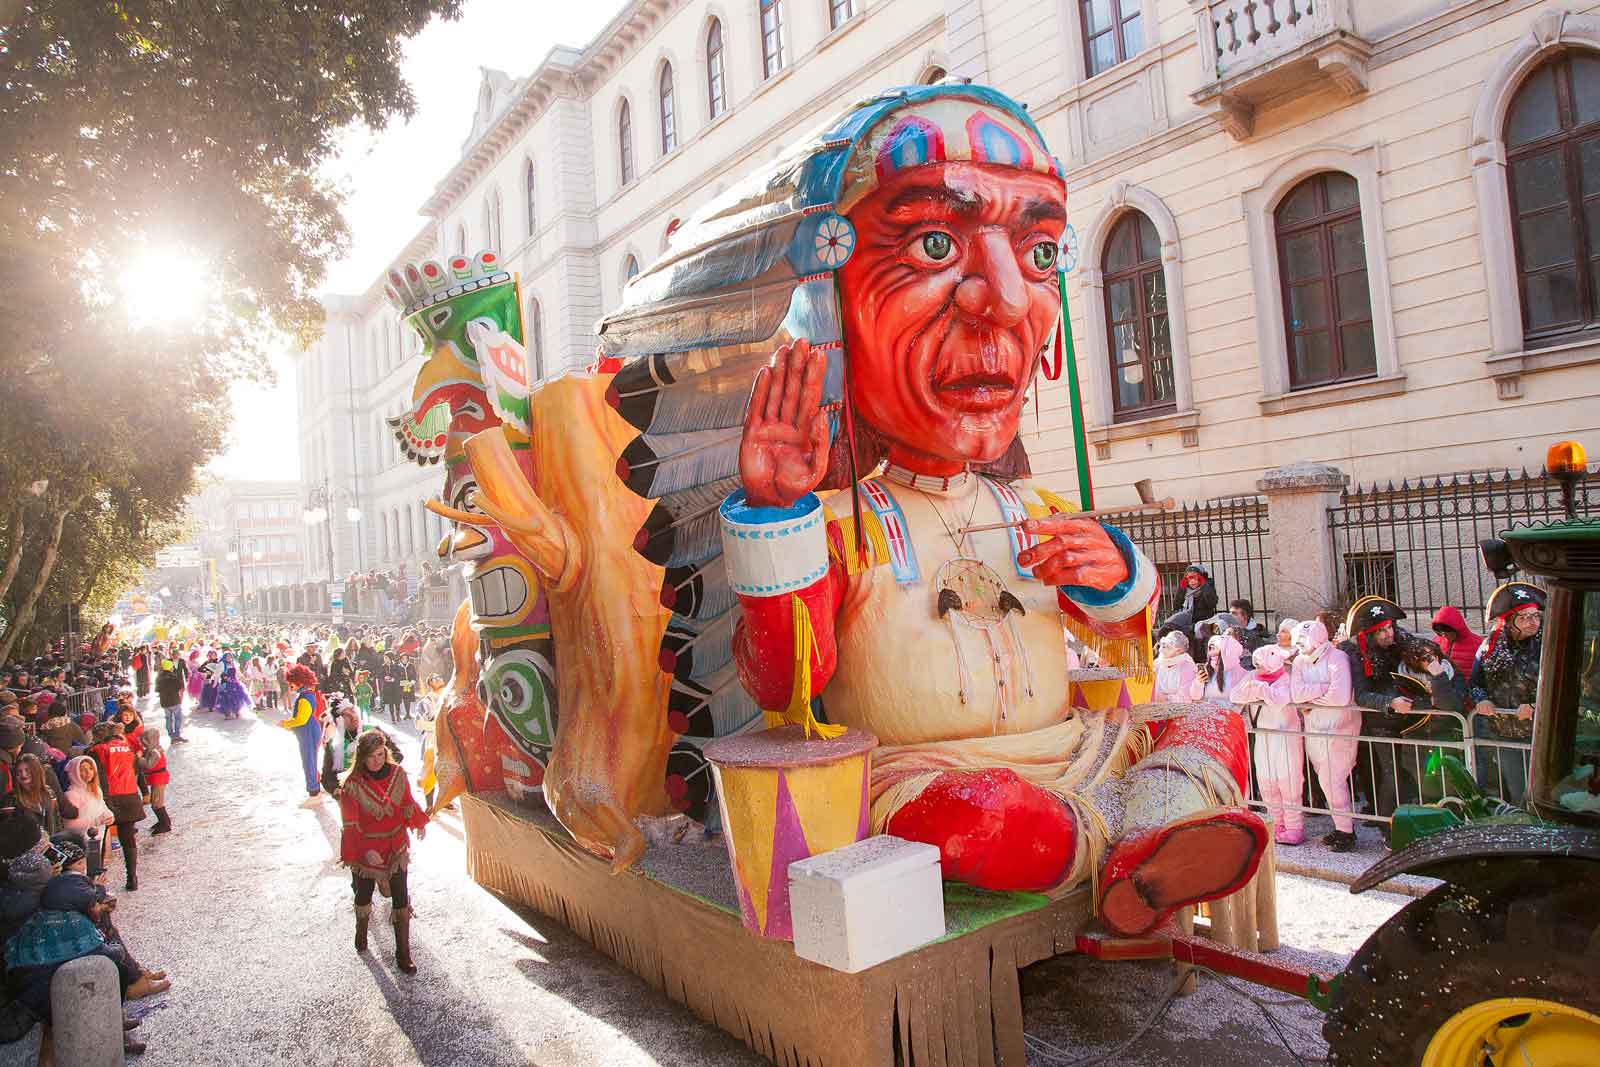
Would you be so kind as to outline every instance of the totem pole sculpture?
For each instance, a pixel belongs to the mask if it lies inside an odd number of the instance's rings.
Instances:
[[[461,789],[506,790],[523,797],[541,787],[556,726],[548,609],[532,566],[495,526],[457,525],[437,549],[444,562],[462,562],[470,599],[457,616],[452,644],[456,667],[450,697],[437,723],[441,786],[435,804],[448,803]],[[407,324],[422,337],[426,359],[414,382],[411,408],[389,422],[406,455],[421,465],[444,462],[443,500],[470,512],[476,484],[462,448],[470,435],[503,425],[520,464],[528,469],[528,392],[518,285],[490,250],[472,259],[457,255],[445,266],[433,261],[398,266],[390,271],[386,293]]]
[[[1243,808],[1246,742],[1238,715],[1206,706],[1109,700],[1100,708],[1075,707],[1062,629],[1148,691],[1155,568],[1117,528],[1072,517],[1070,502],[1029,480],[1019,416],[1042,359],[1057,341],[1061,308],[1054,256],[1067,213],[1061,169],[1022,106],[989,88],[949,84],[891,90],[865,102],[695,214],[599,326],[601,357],[592,371],[553,382],[531,395],[532,471],[519,465],[508,425],[487,429],[466,441],[480,515],[440,508],[463,522],[493,521],[533,564],[549,596],[561,717],[545,783],[553,812],[584,846],[621,864],[640,854],[651,818],[707,811],[706,740],[784,720],[831,737],[844,727],[872,737],[870,829],[938,845],[946,878],[994,889],[1046,889],[1098,879],[1100,916],[1120,933],[1147,931],[1178,906],[1231,893],[1250,879],[1266,840],[1261,821]]]

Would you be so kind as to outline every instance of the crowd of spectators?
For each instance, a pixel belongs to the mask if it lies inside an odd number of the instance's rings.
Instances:
[[[1274,815],[1280,844],[1299,844],[1302,807],[1332,811],[1336,829],[1322,840],[1338,852],[1356,845],[1351,811],[1387,820],[1400,805],[1438,801],[1446,788],[1426,741],[1442,742],[1459,755],[1473,741],[1472,770],[1482,790],[1516,805],[1525,800],[1527,765],[1525,745],[1531,740],[1540,655],[1543,591],[1528,582],[1510,581],[1495,590],[1485,608],[1484,636],[1474,631],[1461,609],[1446,605],[1430,616],[1431,638],[1408,629],[1406,611],[1381,596],[1362,597],[1342,613],[1326,611],[1309,620],[1280,619],[1276,628],[1262,626],[1249,599],[1235,599],[1219,612],[1220,595],[1206,566],[1193,563],[1182,576],[1183,602],[1158,628],[1157,700],[1197,700],[1237,708],[1251,720],[1255,793]]]

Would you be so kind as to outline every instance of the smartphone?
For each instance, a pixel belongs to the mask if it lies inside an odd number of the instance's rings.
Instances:
[[[42,854],[47,861],[54,867],[62,867],[67,863],[69,856],[63,849],[52,843],[46,846]]]

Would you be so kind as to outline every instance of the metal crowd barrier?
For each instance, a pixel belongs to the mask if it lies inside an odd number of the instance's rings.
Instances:
[[[1335,813],[1331,807],[1309,803],[1322,791],[1308,752],[1302,750],[1303,803],[1283,805],[1284,809],[1320,816],[1346,815],[1369,824],[1390,824],[1392,817],[1378,812],[1405,804],[1437,804],[1446,798],[1461,798],[1444,775],[1427,773],[1429,758],[1436,750],[1456,755],[1474,776],[1482,793],[1518,806],[1523,803],[1531,760],[1532,743],[1477,736],[1473,723],[1477,713],[1434,711],[1425,713],[1435,718],[1452,720],[1459,729],[1460,738],[1336,734],[1258,727],[1256,721],[1259,705],[1239,706],[1250,740],[1247,795],[1251,808],[1268,810],[1257,783],[1254,755],[1257,739],[1272,736],[1298,737],[1304,741],[1358,742],[1357,761],[1346,782],[1352,801],[1352,811]],[[1372,710],[1353,705],[1344,709],[1366,713]],[[1363,799],[1373,810],[1361,811]],[[1312,706],[1299,705],[1302,714]]]
[[[61,707],[61,713],[74,718],[87,712],[99,719],[104,709],[104,702],[114,692],[115,687],[108,686],[87,689],[58,696],[52,707]]]

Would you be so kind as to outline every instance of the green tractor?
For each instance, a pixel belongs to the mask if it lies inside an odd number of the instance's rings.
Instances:
[[[1529,810],[1540,819],[1526,824],[1470,823],[1427,836],[1376,863],[1351,888],[1360,893],[1402,873],[1421,874],[1445,883],[1399,912],[1370,937],[1335,983],[1325,1029],[1334,1064],[1391,1067],[1600,1067],[1600,519],[1576,517],[1575,488],[1587,469],[1583,449],[1573,441],[1551,448],[1546,469],[1563,480],[1567,520],[1506,531],[1503,547],[1518,570],[1543,579],[1548,588],[1529,786]]]

